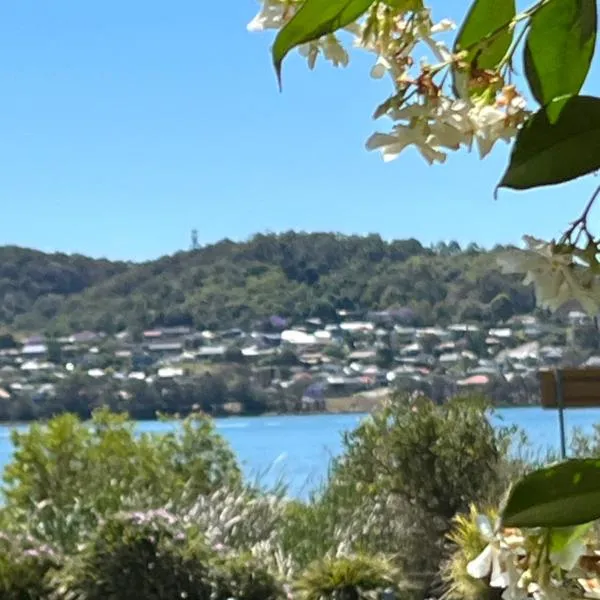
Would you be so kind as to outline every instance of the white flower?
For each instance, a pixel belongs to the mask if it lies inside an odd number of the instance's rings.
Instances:
[[[508,578],[502,563],[502,555],[500,547],[496,540],[490,520],[483,516],[477,516],[477,523],[483,537],[489,542],[480,555],[467,564],[467,573],[472,577],[476,579],[482,579],[490,576],[490,586],[504,588],[508,587]]]
[[[525,250],[513,250],[504,253],[497,259],[504,273],[526,273],[524,284],[533,283],[537,299],[540,305],[556,310],[571,299],[579,302],[584,310],[593,316],[600,312],[600,281],[589,268],[574,263],[572,254],[556,251],[556,245],[528,236],[524,236],[524,240],[527,246]]]
[[[517,134],[517,129],[507,127],[506,122],[506,113],[494,106],[488,105],[474,107],[470,112],[469,116],[473,124],[475,133],[475,138],[479,150],[480,158],[484,158],[492,149],[495,143],[500,139],[506,140]]]
[[[513,535],[504,539],[501,535],[495,533],[491,524],[487,517],[480,515],[477,519],[477,524],[482,535],[489,543],[477,558],[468,563],[467,572],[470,576],[477,579],[490,578],[490,586],[494,588],[502,588],[507,590],[506,596],[513,599],[522,596],[517,587],[521,576],[515,566],[515,548],[521,545],[523,540],[520,536]]]
[[[413,144],[430,165],[435,162],[443,163],[446,159],[446,154],[436,146],[434,137],[427,132],[423,127],[404,125],[396,125],[391,133],[387,134],[380,133],[376,133],[371,136],[367,142],[366,146],[368,150],[380,150],[384,161],[388,162],[397,158],[402,151],[408,146]]]
[[[265,0],[264,4],[259,12],[247,26],[247,31],[254,32],[264,31],[270,29],[280,29],[284,24],[293,14],[292,9],[286,3],[276,0]]]
[[[380,79],[384,77],[392,68],[391,64],[384,56],[379,56],[376,63],[372,68],[370,74],[372,78],[376,79]]]
[[[586,598],[590,598],[598,600],[600,599],[600,582],[596,579],[584,579],[582,578],[578,580],[579,585],[583,588]]]
[[[318,40],[309,42],[300,46],[299,51],[301,55],[307,58],[309,68],[314,69],[319,53],[322,53],[325,59],[329,61],[335,66],[347,66],[349,62],[349,56],[347,52],[339,42],[335,35],[330,34],[323,37]]]

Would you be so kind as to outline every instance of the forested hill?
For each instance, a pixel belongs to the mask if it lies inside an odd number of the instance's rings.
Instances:
[[[137,264],[96,260],[74,255],[50,254],[14,247],[0,248],[0,323],[13,329],[31,331],[50,329],[57,333],[85,329],[113,331],[126,327],[190,324],[199,327],[244,326],[271,315],[294,317],[318,316],[331,319],[337,309],[366,311],[410,307],[415,320],[424,324],[480,320],[494,322],[534,309],[534,297],[531,289],[520,284],[519,278],[501,274],[496,267],[494,252],[483,252],[472,246],[464,250],[455,242],[426,249],[415,239],[386,242],[376,235],[366,237],[331,234],[303,234],[291,232],[279,235],[257,235],[247,242],[235,243],[227,240],[191,252],[182,252],[153,261]]]

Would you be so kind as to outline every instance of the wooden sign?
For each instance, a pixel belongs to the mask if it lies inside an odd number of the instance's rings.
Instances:
[[[600,407],[600,368],[570,368],[554,370],[545,370],[539,372],[541,392],[541,403],[543,408],[553,409],[562,408],[583,408]]]

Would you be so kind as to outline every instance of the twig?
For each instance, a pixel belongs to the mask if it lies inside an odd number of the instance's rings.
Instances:
[[[580,217],[575,220],[561,238],[561,244],[570,241],[571,236],[578,227],[581,228],[576,239],[575,243],[577,243],[579,236],[582,232],[586,233],[589,241],[594,241],[593,237],[587,228],[587,221],[589,213],[596,200],[600,194],[600,184],[596,189],[587,203]]]

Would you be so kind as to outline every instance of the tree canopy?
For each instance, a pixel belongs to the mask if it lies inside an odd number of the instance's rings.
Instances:
[[[456,241],[425,247],[416,239],[385,241],[379,235],[347,236],[331,233],[311,234],[289,232],[282,234],[257,235],[246,241],[237,243],[227,240],[191,252],[181,252],[152,261],[135,264],[96,260],[79,256],[51,255],[13,247],[0,249],[0,323],[15,330],[42,331],[59,334],[86,329],[102,330],[110,333],[127,328],[187,325],[201,328],[247,326],[276,315],[293,319],[316,317],[331,321],[341,309],[360,312],[401,309],[417,324],[445,323],[460,320],[493,322],[533,310],[535,304],[532,289],[519,283],[518,276],[501,274],[496,264],[495,254],[503,248],[486,251],[471,247],[462,250]]]

